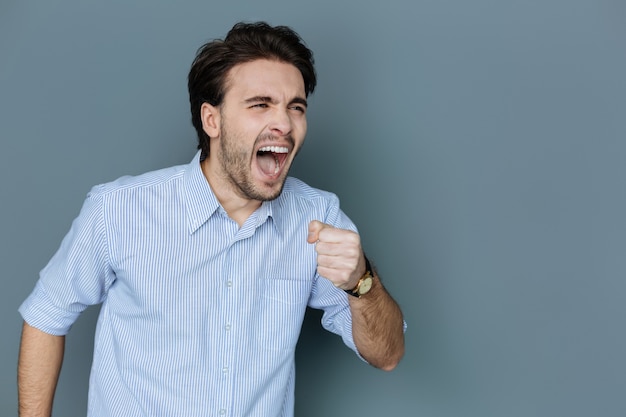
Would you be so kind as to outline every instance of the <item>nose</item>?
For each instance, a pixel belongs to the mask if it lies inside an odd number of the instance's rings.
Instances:
[[[289,114],[287,109],[276,109],[272,114],[269,126],[270,131],[274,134],[280,136],[285,136],[289,135],[292,131],[293,126],[290,114]]]

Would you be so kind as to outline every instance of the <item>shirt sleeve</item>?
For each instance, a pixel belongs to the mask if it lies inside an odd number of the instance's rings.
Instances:
[[[322,325],[325,329],[342,337],[344,344],[354,351],[360,358],[364,360],[359,353],[354,342],[352,332],[352,317],[348,300],[348,295],[342,290],[337,288],[328,280],[322,277],[316,272],[313,286],[312,295],[309,301],[309,307],[323,310],[322,319]],[[356,226],[340,208],[339,204],[339,200],[336,195],[331,194],[330,202],[323,222],[337,228],[350,230],[358,233]]]
[[[54,335],[64,335],[68,333],[72,325],[86,307],[102,302],[108,289],[113,282],[115,277],[109,263],[107,237],[104,218],[103,196],[95,186],[87,196],[79,215],[73,222],[71,227],[54,256],[40,273],[40,277],[33,291],[21,305],[19,311],[28,324],[44,332]]]

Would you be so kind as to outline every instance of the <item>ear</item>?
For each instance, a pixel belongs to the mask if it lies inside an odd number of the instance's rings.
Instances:
[[[220,113],[219,108],[206,102],[201,105],[201,110],[200,115],[204,132],[211,138],[215,138],[219,136],[220,130]]]

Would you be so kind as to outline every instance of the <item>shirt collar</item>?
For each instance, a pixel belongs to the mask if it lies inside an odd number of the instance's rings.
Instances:
[[[220,205],[201,169],[200,160],[201,151],[198,151],[186,170],[184,176],[184,197],[186,208],[188,229],[190,234],[194,233],[197,229],[205,223],[218,209]]]
[[[277,232],[282,235],[283,227],[282,204],[281,204],[283,197],[282,193],[277,199],[270,201],[266,201],[262,203],[261,207],[258,208],[259,213],[258,217],[259,221],[258,225],[262,224],[265,221],[271,221]]]
[[[204,175],[201,168],[201,151],[198,151],[186,170],[184,176],[184,198],[186,207],[188,232],[192,234],[205,223],[216,211],[223,210]],[[282,233],[282,203],[283,195],[281,194],[276,200],[262,202],[262,204],[253,215],[256,219],[255,228],[260,226],[266,221],[271,221],[278,233]]]

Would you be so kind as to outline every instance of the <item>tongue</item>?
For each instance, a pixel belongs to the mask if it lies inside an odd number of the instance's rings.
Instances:
[[[277,166],[275,156],[270,152],[257,155],[257,159],[258,165],[262,172],[268,176],[272,176],[275,174]]]

